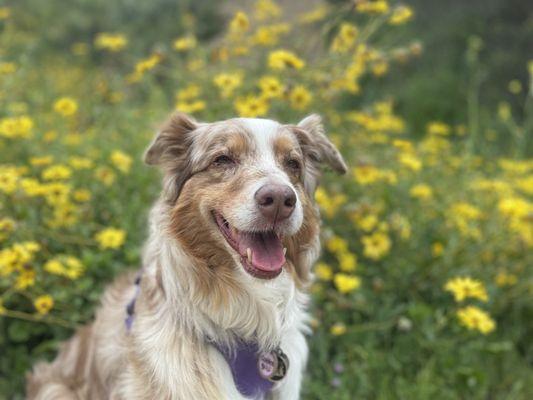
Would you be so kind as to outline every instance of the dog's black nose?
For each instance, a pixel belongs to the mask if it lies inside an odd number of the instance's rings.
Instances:
[[[257,204],[263,216],[273,223],[281,221],[289,217],[294,210],[297,199],[296,195],[293,189],[287,185],[275,184],[266,184],[257,191],[254,196]]]

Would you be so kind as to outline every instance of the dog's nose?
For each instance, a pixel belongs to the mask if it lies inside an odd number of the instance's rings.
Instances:
[[[254,196],[257,204],[263,216],[273,223],[281,221],[289,217],[294,210],[297,199],[296,195],[293,189],[287,185],[275,184],[266,184],[257,191]]]

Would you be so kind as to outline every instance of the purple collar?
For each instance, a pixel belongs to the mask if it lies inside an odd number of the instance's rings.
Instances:
[[[210,343],[222,354],[229,366],[236,386],[238,390],[243,396],[253,398],[262,399],[272,390],[274,383],[263,377],[260,373],[259,361],[261,354],[257,343],[247,343],[243,341],[238,341],[237,347],[233,351],[229,348],[211,341]]]
[[[267,394],[272,390],[275,381],[281,380],[285,375],[289,366],[289,361],[287,357],[280,348],[270,352],[260,352],[258,344],[238,340],[236,348],[232,349],[226,346],[221,345],[212,340],[208,340],[224,357],[229,366],[236,386],[238,390],[243,396],[258,399],[264,399]],[[135,295],[127,305],[125,323],[126,331],[130,333],[135,315],[135,303],[140,291],[141,272],[135,278]]]
[[[125,321],[126,329],[128,332],[132,330],[131,329],[133,323],[135,310],[135,304],[140,291],[140,285],[142,274],[142,269],[137,275],[134,282],[135,286],[135,291],[134,296],[127,305],[126,310],[126,316]]]

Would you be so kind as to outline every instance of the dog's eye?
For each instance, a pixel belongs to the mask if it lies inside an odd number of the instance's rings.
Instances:
[[[286,163],[287,167],[294,171],[298,171],[302,168],[301,167],[300,161],[299,161],[295,159],[288,159]]]
[[[214,159],[213,164],[215,165],[219,165],[223,166],[224,165],[228,165],[226,166],[232,165],[236,163],[234,159],[227,155],[220,155]]]

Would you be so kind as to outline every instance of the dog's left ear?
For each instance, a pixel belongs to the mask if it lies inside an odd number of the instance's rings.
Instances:
[[[321,164],[325,163],[338,173],[343,174],[347,172],[347,166],[341,154],[330,140],[326,137],[321,117],[316,114],[312,114],[300,121],[297,126],[297,135],[304,153],[310,160],[316,164]]]
[[[191,117],[181,112],[174,112],[162,126],[149,146],[144,155],[144,162],[149,165],[159,166],[165,174],[165,189],[171,198],[175,200],[179,195],[180,190],[185,182],[191,175],[191,167],[189,159],[189,151],[192,141],[190,133],[197,129],[200,124]]]

